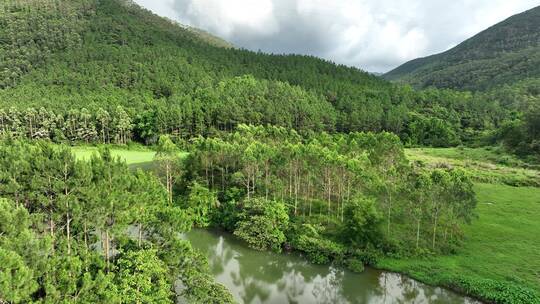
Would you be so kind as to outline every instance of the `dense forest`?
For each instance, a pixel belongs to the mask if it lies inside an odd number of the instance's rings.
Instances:
[[[189,211],[167,201],[167,193],[155,176],[141,171],[131,171],[124,162],[113,158],[106,149],[88,161],[76,161],[68,147],[39,142],[30,144],[18,141],[1,141],[0,146],[0,260],[0,302],[7,303],[174,303],[177,296],[192,302],[230,303],[233,299],[226,289],[213,281],[204,259],[179,235],[193,226]]]
[[[408,163],[404,155],[402,145],[398,137],[389,133],[357,133],[334,135],[319,132],[304,139],[294,131],[276,127],[254,127],[242,125],[237,131],[222,138],[197,138],[190,146],[190,153],[186,163],[187,197],[186,201],[190,202],[192,191],[199,192],[201,185],[209,189],[220,206],[214,213],[207,210],[199,213],[197,223],[210,223],[232,231],[255,248],[281,250],[282,245],[287,242],[294,248],[306,252],[313,262],[326,263],[332,260],[344,261],[349,255],[365,255],[381,253],[400,255],[416,254],[420,252],[451,252],[461,239],[460,226],[474,218],[475,199],[470,178],[462,171],[441,169],[428,172]],[[374,261],[360,259],[368,264]]]
[[[499,89],[484,93],[475,93],[430,89],[416,92],[409,87],[395,85],[354,68],[336,65],[313,57],[292,55],[288,56],[271,55],[211,45],[205,36],[154,15],[127,1],[45,1],[46,5],[38,5],[31,1],[11,1],[3,4],[0,56],[9,60],[2,60],[4,77],[0,92],[0,129],[15,137],[44,138],[59,142],[106,142],[124,143],[131,140],[154,144],[160,134],[168,134],[185,139],[198,135],[209,136],[234,129],[238,124],[275,125],[294,129],[303,134],[312,130],[332,132],[385,131],[396,133],[406,145],[451,146],[462,144],[478,144],[505,123],[515,121],[528,106],[523,99],[538,100],[538,83],[534,79],[521,82],[534,89],[520,90],[521,83],[510,87],[522,95],[508,99],[500,99]]]
[[[489,28],[449,50],[442,53],[410,61],[385,74],[384,78],[410,84],[418,88],[433,86],[440,88],[448,88],[472,90],[484,90],[507,84],[512,84],[528,78],[540,78],[540,21],[540,6],[513,16]]]
[[[208,34],[159,17],[126,0],[6,0],[0,6],[0,303],[172,303],[176,301],[198,303],[232,303],[232,295],[212,278],[206,261],[181,235],[192,228],[217,228],[230,232],[256,250],[297,251],[316,264],[333,263],[358,272],[382,258],[430,257],[456,253],[465,238],[464,227],[476,218],[476,199],[470,174],[452,166],[427,167],[423,162],[410,162],[405,156],[404,147],[428,146],[439,147],[499,145],[529,161],[540,161],[540,81],[533,72],[475,92],[430,88],[416,90],[408,85],[395,84],[362,71],[309,56],[265,54],[238,49]],[[105,148],[87,160],[77,160],[68,146],[77,144],[128,145],[134,142],[150,146],[156,151],[152,170],[134,170]],[[496,282],[487,287],[490,302],[510,294],[525,303],[536,295],[516,285]],[[467,281],[451,288],[477,288]]]

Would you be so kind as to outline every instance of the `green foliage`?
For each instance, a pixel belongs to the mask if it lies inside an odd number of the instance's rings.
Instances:
[[[363,262],[359,260],[355,259],[348,259],[346,262],[347,268],[352,271],[358,273],[360,273],[364,271],[365,270]]]
[[[168,269],[164,262],[157,256],[156,250],[141,250],[137,251],[129,251],[120,255],[116,264],[118,274],[116,278],[122,300],[122,302],[129,303],[174,303],[172,290],[167,278]]]
[[[376,207],[376,201],[364,198],[358,198],[353,200],[345,206],[344,217],[344,229],[343,236],[346,240],[346,242],[356,247],[362,248],[374,244],[380,243],[383,236],[380,225],[382,220],[382,216],[378,211]]]
[[[427,118],[420,116],[415,116],[407,128],[410,135],[408,139],[411,145],[416,145],[438,147],[447,147],[459,145],[459,138],[451,125],[444,120],[436,118]]]
[[[415,166],[426,169],[443,168],[460,168],[466,171],[475,182],[512,185],[516,187],[527,186],[531,186],[536,187],[540,186],[540,173],[536,168],[537,166],[526,162],[513,155],[509,154],[501,147],[469,148],[460,147],[444,149],[438,148],[424,148],[406,149],[407,157],[414,162]]]
[[[211,215],[212,211],[219,207],[219,202],[217,198],[216,193],[211,191],[207,188],[203,186],[196,182],[194,182],[190,187],[188,196],[186,202],[186,207],[192,219],[194,226],[199,227],[208,227],[211,222]]]
[[[3,300],[13,303],[25,303],[32,302],[55,303],[73,302],[82,303],[170,303],[174,300],[173,287],[177,281],[189,281],[191,276],[209,276],[205,269],[184,269],[179,263],[186,263],[195,257],[188,244],[180,239],[180,233],[187,231],[193,225],[187,212],[179,207],[168,204],[166,192],[153,174],[130,170],[124,162],[113,157],[109,150],[105,149],[83,161],[76,160],[68,147],[51,145],[45,142],[30,144],[17,141],[3,141],[0,145],[0,196],[10,200],[0,199],[0,286],[0,294]],[[215,283],[208,279],[200,283],[209,284],[198,288],[214,288]],[[222,291],[223,297],[231,297],[222,289],[216,288]]]
[[[285,206],[282,202],[255,198],[244,201],[242,210],[239,216],[239,220],[233,234],[246,242],[251,247],[258,250],[270,250],[280,252],[282,244],[286,241],[285,232],[288,226],[289,218]]]
[[[179,302],[202,303],[210,303],[227,304],[235,302],[230,292],[222,285],[214,281],[210,273],[207,259],[202,254],[191,247],[188,242],[184,241],[176,244],[175,252],[182,252],[181,260],[178,259],[178,255],[174,255],[174,259],[178,264],[177,266],[180,271],[181,283],[179,296],[181,297]]]
[[[80,46],[82,42],[80,32],[84,25],[84,17],[93,14],[89,1],[71,1],[67,3],[60,3],[56,1],[27,1],[5,0],[0,7],[0,22],[1,26],[0,33],[0,55],[2,59],[0,63],[0,89],[14,86],[24,74],[47,61],[53,53]],[[30,7],[39,9],[29,9]]]
[[[506,123],[499,132],[499,137],[509,149],[518,155],[525,157],[529,156],[532,161],[536,162],[540,162],[540,102],[532,105],[528,110],[522,120],[517,120]]]
[[[17,75],[3,78],[11,84],[0,92],[0,132],[16,138],[40,138],[60,142],[127,143],[133,140],[153,145],[161,133],[185,139],[200,135],[206,136],[233,130],[240,124],[270,124],[294,129],[301,133],[324,130],[329,132],[384,131],[393,132],[412,144],[446,146],[473,141],[483,132],[493,130],[499,123],[512,115],[512,107],[506,103],[497,104],[497,94],[481,95],[442,90],[413,91],[410,87],[394,85],[362,71],[308,56],[263,54],[238,49],[216,47],[206,36],[158,17],[130,2],[115,0],[76,0],[66,4],[48,0],[43,3],[31,1],[10,1],[1,17],[15,37],[3,42],[0,52],[46,59],[42,60],[5,60],[6,71]],[[29,15],[44,21],[38,31],[23,25],[22,30],[15,31],[18,23],[31,24]],[[60,29],[44,33],[43,28]],[[29,67],[18,68],[19,63]],[[427,119],[418,121],[418,115]]]
[[[275,228],[275,221],[265,220],[266,208],[253,210],[252,201],[258,206],[267,201],[268,209],[278,202],[286,204],[289,217],[295,223],[286,234],[287,245],[306,254],[315,263],[342,262],[350,256],[360,257],[355,250],[366,251],[367,263],[373,263],[372,252],[377,250],[387,254],[413,255],[420,251],[447,253],[454,251],[463,237],[462,229],[474,216],[475,200],[470,177],[460,170],[438,169],[426,174],[429,183],[421,183],[421,168],[411,166],[406,159],[399,137],[389,133],[362,133],[340,134],[315,133],[303,138],[297,132],[278,127],[260,127],[241,125],[236,132],[217,137],[195,139],[189,147],[190,153],[186,161],[186,183],[198,182],[205,186],[203,193],[216,193],[221,205],[212,212],[212,223],[231,231],[257,249],[278,249],[285,240],[280,233],[287,228]],[[192,205],[207,206],[206,199]],[[344,247],[351,247],[348,253]],[[184,195],[190,196],[189,189]],[[270,236],[277,238],[269,241]]]
[[[335,260],[339,261],[343,259],[345,252],[345,248],[344,246],[325,237],[320,234],[324,231],[319,227],[315,227],[310,224],[296,224],[290,233],[289,240],[291,246],[305,254],[309,261],[315,264],[327,264]]]
[[[458,288],[468,294],[473,294],[478,296],[483,299],[496,303],[512,304],[540,303],[540,295],[529,289],[515,284],[505,284],[497,281],[486,279],[481,279],[459,278],[457,281],[457,288]]]
[[[35,252],[26,252],[25,247],[29,250],[33,250],[40,249],[47,242],[40,240],[37,234],[31,230],[32,221],[26,209],[22,207],[16,207],[14,203],[4,199],[0,199],[0,292],[2,300],[17,303],[28,301],[39,286],[36,280],[35,271],[32,267],[33,264],[41,264],[43,261]]]

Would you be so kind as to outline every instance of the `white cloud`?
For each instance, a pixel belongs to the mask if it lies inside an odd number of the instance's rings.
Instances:
[[[201,28],[222,37],[240,47],[275,53],[297,53],[314,55],[345,64],[357,66],[370,71],[386,71],[406,61],[446,50],[482,30],[510,16],[540,4],[540,0],[457,0],[451,1],[433,0],[236,0],[134,0],[159,14],[189,25]]]
[[[261,35],[268,35],[276,32],[278,28],[274,14],[274,3],[270,0],[259,0],[255,1],[249,0],[230,0],[226,1],[218,0],[199,0],[195,1],[188,1],[184,11],[179,14],[187,19],[180,20],[213,32],[221,36],[229,37],[235,33],[236,29],[241,28],[255,32]]]

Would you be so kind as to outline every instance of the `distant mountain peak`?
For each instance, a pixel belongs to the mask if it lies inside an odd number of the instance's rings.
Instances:
[[[455,47],[442,53],[412,60],[385,74],[386,79],[407,83],[419,88],[431,86],[446,88],[477,90],[487,89],[498,85],[512,83],[526,78],[540,77],[540,6],[513,16],[493,26],[466,40]]]

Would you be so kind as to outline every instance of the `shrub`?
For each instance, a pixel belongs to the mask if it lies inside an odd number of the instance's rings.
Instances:
[[[242,240],[246,241],[249,246],[254,249],[263,251],[269,249],[277,252],[281,252],[281,245],[286,241],[285,232],[288,226],[289,218],[285,206],[283,202],[268,200],[260,198],[257,198],[244,201],[244,207],[239,215],[239,219],[234,234]]]
[[[360,260],[352,258],[348,259],[346,264],[347,268],[353,272],[358,273],[360,273],[364,271],[365,269],[364,265]]]
[[[305,253],[309,261],[315,264],[327,264],[333,261],[342,261],[345,254],[345,247],[338,243],[325,238],[320,235],[322,228],[307,224],[299,224],[292,230],[290,242],[293,248]]]

